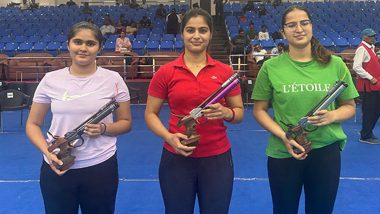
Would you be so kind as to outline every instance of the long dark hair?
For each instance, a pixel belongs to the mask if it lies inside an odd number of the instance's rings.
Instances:
[[[183,33],[185,27],[189,20],[194,17],[201,16],[203,17],[207,24],[209,28],[211,33],[213,33],[213,23],[211,15],[206,11],[200,8],[194,8],[186,12],[181,22],[181,33]]]
[[[311,41],[312,57],[318,62],[322,64],[327,64],[330,62],[331,58],[331,52],[324,47],[320,44],[319,40],[312,36]],[[286,16],[291,12],[294,10],[301,10],[305,12],[311,21],[311,17],[310,13],[307,8],[298,5],[294,5],[289,7],[284,11],[284,12],[282,16],[282,31],[284,31],[284,26],[286,22]]]
[[[73,25],[69,31],[68,36],[67,34],[68,44],[70,41],[80,30],[85,29],[91,30],[94,34],[95,37],[99,44],[99,50],[102,48],[103,36],[99,28],[99,27],[92,23],[84,21],[83,21]]]

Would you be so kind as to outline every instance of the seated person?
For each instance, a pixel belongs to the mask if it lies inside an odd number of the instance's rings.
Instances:
[[[232,39],[230,43],[232,51],[230,52],[233,54],[245,54],[245,48],[250,44],[250,40],[247,37],[244,30],[242,29],[240,29],[239,32],[239,34],[237,35]]]
[[[123,30],[125,33],[125,27],[127,23],[128,22],[124,19],[124,15],[122,13],[119,17],[119,18],[115,27],[116,33],[116,34],[120,34]]]
[[[268,59],[268,57],[264,55],[268,53],[267,52],[264,48],[263,50],[260,44],[257,44],[253,46],[252,51],[248,56],[247,60],[250,62],[255,63],[259,65],[263,64],[264,61]]]
[[[258,34],[258,39],[261,40],[269,40],[270,38],[269,33],[267,29],[267,26],[266,25],[262,25],[261,28],[261,30]]]
[[[115,52],[130,52],[132,49],[132,45],[129,39],[124,31],[123,30],[120,34],[120,37],[116,39],[115,48]]]
[[[246,35],[248,38],[248,39],[252,40],[257,39],[257,35],[258,37],[256,30],[255,32],[254,23],[251,22],[249,25],[249,29],[246,34]]]
[[[276,31],[272,33],[271,36],[273,40],[282,39],[283,39],[283,35],[278,31]]]
[[[147,16],[143,16],[143,17],[140,21],[140,27],[143,28],[151,28],[152,26],[152,24],[150,20]]]
[[[114,26],[109,22],[110,21],[106,19],[105,18],[104,23],[100,28],[101,31],[103,36],[107,35],[114,34],[116,30]]]
[[[167,15],[166,9],[165,9],[163,4],[159,4],[159,6],[156,11],[156,18],[158,18],[165,19]]]
[[[283,53],[285,49],[285,47],[284,43],[280,42],[279,42],[276,48],[275,46],[271,51],[271,54],[274,54],[279,55]],[[271,58],[274,57],[276,56],[271,56]]]
[[[126,26],[125,31],[127,34],[131,34],[136,35],[136,34],[138,30],[137,24],[134,22],[130,23],[132,24]]]

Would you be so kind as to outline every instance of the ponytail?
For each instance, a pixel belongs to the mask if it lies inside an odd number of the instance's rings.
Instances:
[[[320,44],[320,42],[313,36],[311,40],[311,44],[312,54],[313,58],[318,62],[324,65],[328,64],[330,62],[331,58],[331,51],[330,51]]]

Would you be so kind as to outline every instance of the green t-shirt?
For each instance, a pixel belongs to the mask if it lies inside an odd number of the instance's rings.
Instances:
[[[252,95],[252,99],[257,100],[267,100],[271,101],[273,109],[275,122],[279,124],[284,130],[288,130],[286,124],[296,125],[298,121],[319,103],[322,98],[326,96],[328,90],[334,85],[337,80],[341,79],[349,85],[337,98],[337,100],[349,100],[358,96],[349,71],[343,61],[338,57],[333,55],[330,62],[326,65],[323,65],[314,60],[307,62],[298,62],[291,59],[288,53],[284,53],[265,62],[261,68],[255,83]],[[308,139],[312,142],[312,149],[320,148],[339,141],[341,149],[343,149],[347,137],[343,131],[340,123],[333,123],[326,126],[320,127],[308,135]],[[266,154],[271,157],[278,158],[284,158],[291,157],[282,141],[272,134],[269,139],[269,143],[266,150]],[[334,101],[326,110],[331,110],[336,108],[336,104]]]

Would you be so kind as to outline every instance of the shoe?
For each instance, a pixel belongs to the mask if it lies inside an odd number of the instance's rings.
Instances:
[[[369,138],[367,139],[359,139],[359,142],[363,143],[372,144],[379,144],[380,146],[380,140],[377,138]]]

